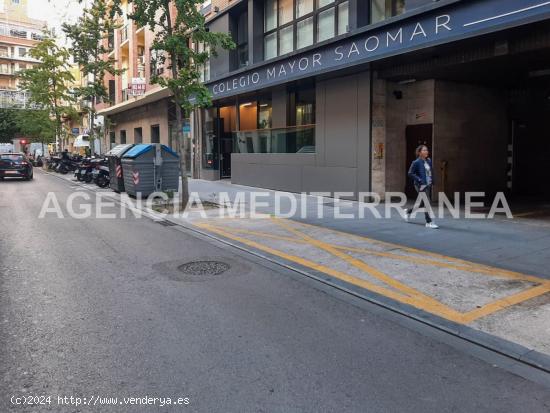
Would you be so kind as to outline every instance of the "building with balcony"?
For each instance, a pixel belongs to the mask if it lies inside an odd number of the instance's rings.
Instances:
[[[151,83],[151,75],[154,71],[158,75],[168,74],[164,67],[153,67],[151,60],[151,52],[150,48],[155,35],[148,28],[140,27],[128,17],[131,10],[128,2],[123,1],[121,7],[123,14],[117,17],[120,28],[109,34],[106,45],[110,51],[108,56],[116,58],[117,68],[124,70],[123,74],[115,76],[107,74],[105,85],[109,93],[108,101],[102,102],[97,106],[98,114],[105,117],[105,129],[106,133],[103,148],[108,148],[120,143],[161,143],[172,146],[174,134],[174,111],[169,91]]]
[[[3,7],[0,11],[0,90],[7,91],[12,91],[17,90],[18,86],[17,73],[22,70],[32,67],[37,61],[29,56],[30,51],[41,39],[43,29],[46,23],[43,21],[32,19],[28,17],[28,0],[4,0]]]

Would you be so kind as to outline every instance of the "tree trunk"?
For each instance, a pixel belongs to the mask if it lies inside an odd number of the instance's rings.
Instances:
[[[177,130],[176,137],[176,151],[179,155],[179,159],[181,178],[181,190],[179,194],[180,207],[180,211],[184,211],[187,205],[189,199],[188,180],[186,172],[184,151],[185,145],[183,138],[183,116],[182,109],[179,103],[181,97],[174,93],[176,117],[176,126]],[[168,35],[172,36],[172,17],[170,13],[170,2],[165,0],[164,5],[164,10],[166,14]],[[177,57],[174,52],[170,53],[172,78],[177,79],[178,77]]]
[[[188,180],[186,171],[185,152],[185,144],[183,136],[183,113],[181,106],[177,102],[176,98],[176,126],[177,130],[176,137],[176,150],[179,156],[179,159],[181,178],[180,205],[181,211],[185,210],[189,199]]]
[[[95,114],[96,98],[94,95],[91,100],[90,126],[89,140],[90,144],[90,157],[91,155],[92,157],[95,152],[95,136],[94,132],[95,118]],[[96,77],[97,79],[95,72],[93,75],[93,80],[95,83]]]

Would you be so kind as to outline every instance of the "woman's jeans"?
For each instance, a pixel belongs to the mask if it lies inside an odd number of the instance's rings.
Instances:
[[[431,203],[432,195],[432,186],[430,185],[421,191],[420,190],[420,187],[415,185],[415,189],[416,189],[420,197],[420,192],[423,192],[425,193],[429,203]],[[426,209],[425,216],[426,223],[430,223],[433,221],[432,220],[429,213],[429,209],[430,205],[425,205],[425,202],[423,198],[417,208],[422,208]],[[407,210],[408,215],[413,213],[414,207]]]

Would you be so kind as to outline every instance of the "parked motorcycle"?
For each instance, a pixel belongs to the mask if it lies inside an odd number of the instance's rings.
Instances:
[[[79,164],[75,170],[74,175],[78,181],[83,181],[87,183],[92,182],[93,178],[92,173],[95,168],[96,164],[101,161],[100,159],[90,158],[84,158]]]
[[[110,183],[110,173],[107,159],[103,158],[98,162],[96,163],[95,168],[92,173],[94,182],[101,188],[106,188]]]
[[[62,174],[66,174],[70,172],[74,172],[78,167],[83,157],[79,156],[74,156],[72,157],[62,157],[59,162],[56,168],[55,167],[55,171],[60,173]]]
[[[50,171],[55,171],[57,167],[61,160],[61,157],[54,155],[52,155],[48,160],[47,165],[47,169]]]

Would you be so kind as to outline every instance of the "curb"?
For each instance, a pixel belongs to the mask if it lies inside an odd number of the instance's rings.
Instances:
[[[513,342],[440,317],[422,310],[386,297],[362,288],[337,279],[327,274],[300,266],[299,264],[282,262],[286,260],[267,253],[262,253],[195,228],[184,224],[174,219],[164,218],[168,221],[187,230],[217,241],[255,256],[287,269],[305,276],[367,301],[380,307],[411,319],[468,342],[544,372],[550,374],[550,355],[545,354]]]
[[[232,247],[249,254],[339,290],[369,302],[375,305],[470,343],[546,373],[550,374],[550,355],[545,354],[516,343],[446,319],[389,298],[335,278],[322,272],[303,267],[298,264],[287,262],[283,259],[267,253],[256,251],[239,243],[222,238],[199,229],[193,226],[186,225],[175,218],[159,216],[156,212],[142,206],[141,210],[146,218],[156,221],[167,221],[190,232],[194,233]],[[93,188],[87,188],[80,182],[62,178],[51,172],[42,170],[42,172],[69,183],[79,185],[84,189],[93,192],[98,192]],[[118,205],[122,204],[119,200],[113,199]]]

